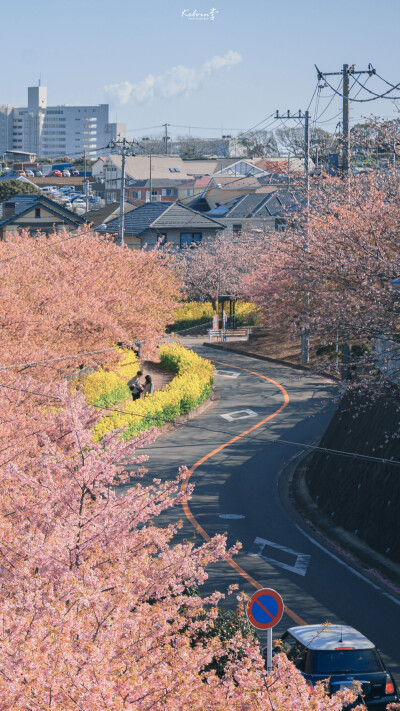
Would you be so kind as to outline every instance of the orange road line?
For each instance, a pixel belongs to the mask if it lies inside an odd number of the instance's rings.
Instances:
[[[235,436],[210,452],[197,461],[188,471],[186,479],[181,483],[181,491],[185,493],[190,478],[196,469],[213,456],[260,427],[271,420],[279,414],[286,408],[290,401],[289,395],[284,387],[276,381],[255,371],[225,363],[217,361],[211,361],[217,364],[240,370],[257,376],[273,384],[282,392],[284,401],[282,405],[273,413],[240,434]],[[211,540],[210,536],[206,532],[193,515],[186,499],[181,503],[186,516],[195,529],[202,537],[207,542]],[[234,569],[256,589],[262,589],[264,586],[247,573],[238,563],[231,558],[227,558],[227,562]],[[285,613],[298,625],[308,624],[292,610],[285,605],[284,608]]]

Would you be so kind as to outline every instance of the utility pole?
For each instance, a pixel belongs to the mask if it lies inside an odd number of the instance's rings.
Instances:
[[[285,115],[280,115],[277,109],[275,119],[283,120],[287,121],[289,119],[300,120],[304,120],[304,159],[305,181],[305,185],[308,201],[309,187],[309,162],[310,146],[309,123],[309,112],[308,110],[303,114],[300,109],[297,114],[291,114],[289,109]],[[288,158],[288,172],[290,169],[289,157]]]
[[[310,143],[309,120],[309,112],[307,109],[304,114],[299,110],[297,115],[291,115],[291,112],[288,110],[286,115],[280,116],[278,110],[276,112],[276,119],[284,119],[285,121],[289,119],[304,120],[304,161],[305,181],[306,203],[306,236],[305,249],[308,250],[309,213],[309,207],[310,203],[309,198],[309,165]],[[309,362],[309,334],[308,329],[304,327],[301,336],[301,363],[306,366]],[[308,304],[309,299],[309,294],[307,293],[305,297]]]
[[[84,180],[86,180],[86,149],[84,149]]]
[[[134,143],[125,138],[111,141],[110,146],[114,150],[114,154],[121,155],[121,173],[120,196],[120,214],[119,233],[118,244],[123,247],[124,243],[124,219],[125,197],[125,163],[127,155],[134,156],[133,147]]]
[[[342,165],[344,173],[348,173],[351,161],[350,154],[350,93],[349,70],[349,65],[344,63],[343,68],[343,107],[342,111],[343,121],[343,148]],[[350,68],[354,70],[354,67]]]
[[[152,155],[151,153],[149,157],[150,163],[150,175],[149,184],[150,198],[150,202],[152,202]]]
[[[317,71],[318,81],[323,80],[328,76],[342,76],[343,86],[342,95],[343,99],[342,118],[343,137],[342,144],[342,169],[344,174],[350,173],[351,164],[350,141],[350,75],[354,75],[369,74],[370,77],[377,72],[370,64],[368,70],[355,70],[355,65],[343,64],[342,71],[334,72],[321,72],[315,64],[315,67]]]
[[[86,212],[90,211],[89,210],[89,182],[90,181],[86,180],[84,182],[86,201]]]
[[[168,152],[168,139],[169,141],[168,132],[168,128],[169,124],[167,123],[164,124],[165,130],[165,153],[167,156]]]

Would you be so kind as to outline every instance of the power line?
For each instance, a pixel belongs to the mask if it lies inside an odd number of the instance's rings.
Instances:
[[[355,459],[400,467],[400,461],[391,459],[376,457],[359,453],[318,446],[301,442],[296,442],[280,438],[269,440],[274,444],[286,444],[319,452]],[[132,417],[138,417],[142,418],[143,414],[123,410],[119,408],[101,406],[90,402],[86,405],[105,411],[117,412]],[[33,392],[23,388],[13,388],[0,383],[0,387],[4,387],[10,389],[28,393],[51,399],[62,401],[62,398],[41,393]],[[202,430],[232,435],[229,431],[218,429],[219,430],[212,429],[192,423],[180,423],[182,427],[189,427]],[[250,436],[246,435],[248,439],[259,442],[259,437]],[[165,423],[175,422],[175,418],[162,421]]]
[[[365,103],[373,101],[380,99],[399,100],[400,97],[396,97],[386,96],[394,89],[391,89],[379,95],[375,95],[371,98],[365,99],[350,98],[350,101],[361,103]],[[322,73],[315,64],[317,71],[327,84],[338,96],[342,98],[346,98],[346,94],[338,91],[332,85],[327,79],[327,75],[332,74],[338,74],[336,73]],[[366,89],[369,93],[374,94],[370,89]],[[350,72],[348,68],[349,74],[354,74],[354,70]],[[358,74],[365,72],[357,71]]]
[[[385,95],[389,93],[395,89],[393,88],[397,88],[398,87],[394,87],[383,94],[378,94],[370,89],[365,87],[366,81],[364,85],[362,85],[360,81],[355,77],[354,76],[355,82],[356,82],[369,93],[375,97],[375,99],[389,99],[393,101],[396,100],[400,99],[400,97],[389,97]],[[370,78],[368,77],[367,81]]]

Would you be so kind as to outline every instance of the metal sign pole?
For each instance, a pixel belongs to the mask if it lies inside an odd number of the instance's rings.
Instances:
[[[262,588],[253,594],[249,600],[246,607],[246,612],[249,622],[257,629],[267,631],[266,667],[269,674],[272,670],[272,628],[278,624],[282,617],[284,609],[284,604],[282,598],[275,590],[268,588]]]
[[[272,628],[268,628],[270,629],[267,629],[267,670],[268,672],[272,671]]]

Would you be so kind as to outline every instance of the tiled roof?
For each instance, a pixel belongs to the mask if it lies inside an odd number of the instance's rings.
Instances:
[[[15,214],[7,218],[0,219],[0,225],[1,227],[11,223],[17,218],[22,216],[30,211],[33,207],[42,206],[55,215],[71,223],[84,223],[83,218],[70,210],[41,194],[19,194],[14,196],[5,202],[15,204]],[[2,212],[4,207],[4,201],[1,206]]]
[[[219,175],[217,176],[213,176],[213,182],[210,183],[210,189],[215,189],[215,187],[219,186],[223,189],[232,189],[230,190],[238,189],[244,187],[254,187],[256,188],[260,186],[260,178],[253,176],[233,176]]]
[[[210,229],[221,229],[222,225],[218,222],[198,212],[176,202],[151,202],[137,208],[125,216],[124,225],[126,234],[132,234],[139,235],[144,233],[151,229],[165,229],[169,228],[184,229],[190,228],[195,229],[209,228]],[[108,223],[107,227],[99,231],[115,232],[119,232],[119,219],[114,219]]]
[[[181,181],[192,178],[196,176],[211,175],[219,168],[219,162],[216,160],[183,161],[179,156],[163,155],[154,155],[152,158],[152,175],[153,179],[175,178]],[[126,177],[136,180],[148,180],[150,172],[150,164],[149,155],[126,156]],[[113,164],[120,170],[122,157],[114,154],[108,157],[107,163]]]
[[[164,229],[169,227],[184,228],[201,229],[199,228],[219,229],[223,227],[221,224],[207,216],[180,204],[175,202],[170,205],[169,209],[162,214],[154,223],[158,229]]]
[[[108,218],[119,215],[120,203],[113,202],[115,203],[108,204],[97,210],[91,210],[87,212],[82,215],[85,221],[93,224],[93,229],[106,222]],[[125,208],[124,210],[125,214],[129,212],[134,209],[134,206],[129,203],[125,202],[124,206]]]
[[[246,219],[268,217],[275,217],[282,216],[288,212],[298,211],[301,206],[301,200],[294,195],[296,194],[281,190],[268,194],[245,194],[228,203],[219,206],[205,213],[210,217]]]
[[[125,216],[124,227],[126,233],[139,234],[149,229],[151,224],[169,207],[171,203],[163,202],[149,202],[138,208],[137,208],[132,212]],[[106,228],[99,231],[115,232],[119,232],[119,218],[116,218],[108,223]]]

